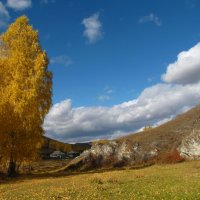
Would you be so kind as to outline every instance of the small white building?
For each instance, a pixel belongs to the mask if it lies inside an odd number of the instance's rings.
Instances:
[[[50,158],[60,158],[60,159],[65,157],[65,153],[64,153],[60,151],[54,151],[54,152],[50,154]]]
[[[71,152],[68,152],[66,156],[69,158],[74,158],[80,155],[80,153],[73,151],[69,151]]]

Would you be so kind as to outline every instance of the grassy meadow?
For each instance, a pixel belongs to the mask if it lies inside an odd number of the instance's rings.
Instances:
[[[185,200],[196,200],[200,199],[200,161],[196,161],[194,162],[188,162],[170,165],[157,165],[141,169],[130,169],[101,172],[95,172],[70,175],[63,174],[63,176],[55,177],[37,178],[31,177],[24,179],[20,178],[13,180],[9,180],[1,181],[0,186],[0,199],[3,200],[48,200],[52,199],[79,200],[91,200],[95,199],[106,200],[120,200],[124,199],[137,200],[143,199],[154,200],[170,200],[178,199]]]

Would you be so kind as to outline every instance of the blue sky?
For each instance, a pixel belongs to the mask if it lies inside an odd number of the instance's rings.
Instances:
[[[94,115],[90,118],[96,117],[98,122],[110,115],[107,113],[114,112],[115,107],[121,107],[128,102],[136,102],[146,91],[156,87],[157,94],[167,90],[179,91],[176,87],[189,87],[193,83],[190,78],[183,76],[176,78],[184,72],[177,70],[178,75],[173,79],[167,71],[170,65],[178,60],[177,56],[181,51],[195,52],[188,50],[194,47],[199,53],[199,48],[194,46],[200,41],[200,2],[196,0],[86,0],[2,0],[0,6],[1,20],[0,18],[1,31],[6,30],[6,24],[10,23],[16,18],[24,14],[28,16],[33,27],[39,31],[41,46],[46,50],[50,60],[49,68],[53,73],[53,100],[54,106],[47,117],[46,128],[48,135],[57,139],[70,142],[79,141],[85,141],[102,138],[110,138],[123,135],[141,128],[146,124],[156,125],[155,124],[169,119],[200,102],[194,92],[199,86],[195,85],[193,92],[182,104],[175,107],[169,105],[170,112],[161,116],[150,117],[150,121],[135,125],[134,119],[121,121],[125,122],[118,127],[119,118],[131,112],[136,114],[137,107],[129,107],[126,111],[116,112],[117,123],[109,124],[87,121],[88,114],[84,114],[78,124],[83,124],[76,131],[67,125],[76,120],[74,112],[79,112],[80,109],[85,109],[84,113],[104,111],[101,117]],[[145,115],[140,120],[145,121],[150,112],[146,108]],[[65,124],[65,128],[57,129],[60,124]],[[171,77],[165,78],[160,77],[165,73]],[[180,69],[183,65],[178,64],[175,68]],[[88,122],[91,129],[85,128]],[[200,68],[197,63],[195,70]],[[184,80],[190,80],[185,85]],[[61,117],[67,120],[59,121]],[[190,62],[186,71],[190,69]],[[193,80],[195,74],[191,72]],[[200,79],[196,78],[196,85]],[[99,130],[98,126],[105,127]],[[147,104],[142,104],[143,109]]]

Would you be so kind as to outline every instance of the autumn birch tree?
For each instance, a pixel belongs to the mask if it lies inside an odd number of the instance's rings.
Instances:
[[[8,174],[13,175],[16,169],[16,165],[22,162],[34,160],[37,156],[37,153],[42,141],[43,129],[42,127],[44,118],[48,111],[51,105],[52,87],[52,75],[50,71],[48,71],[48,60],[46,52],[42,50],[38,37],[38,32],[32,28],[27,17],[23,16],[19,18],[12,24],[8,27],[7,31],[0,36],[0,163],[8,163]]]

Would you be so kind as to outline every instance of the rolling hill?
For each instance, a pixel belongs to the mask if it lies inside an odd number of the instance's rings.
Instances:
[[[66,166],[65,170],[72,169],[83,171],[86,170],[90,170],[96,168],[109,168],[127,166],[145,165],[149,163],[162,162],[160,161],[169,162],[178,162],[184,159],[200,159],[200,105],[199,105],[184,113],[178,116],[174,119],[158,127],[146,130],[141,132],[128,135],[128,136],[119,138],[115,140],[109,141],[98,142],[93,144],[90,150],[85,151],[81,156],[73,160]]]
[[[156,146],[162,150],[163,151],[170,151],[173,149],[178,147],[181,143],[184,138],[190,134],[192,130],[196,131],[200,130],[200,105],[199,105],[184,113],[178,116],[174,119],[158,127],[141,132],[132,134],[118,139],[120,141],[129,140],[140,143],[143,147],[147,149],[151,146]]]

